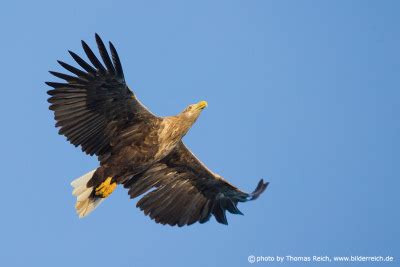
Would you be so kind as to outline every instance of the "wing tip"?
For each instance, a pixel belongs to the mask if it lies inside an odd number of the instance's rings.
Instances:
[[[97,45],[99,43],[104,44],[102,40],[102,39],[98,33],[95,33],[95,38]]]
[[[264,181],[262,178],[258,183],[256,188],[255,189],[250,195],[248,200],[254,200],[256,199],[265,191],[269,184],[269,182],[264,182]]]
[[[215,215],[214,213],[214,216],[217,222],[223,225],[228,225],[228,221],[226,217],[225,210],[224,213],[222,216]]]

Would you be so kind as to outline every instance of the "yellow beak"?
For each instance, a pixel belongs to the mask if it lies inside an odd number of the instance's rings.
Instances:
[[[208,106],[208,103],[205,101],[199,101],[201,102],[197,103],[197,108],[199,109],[203,109]]]

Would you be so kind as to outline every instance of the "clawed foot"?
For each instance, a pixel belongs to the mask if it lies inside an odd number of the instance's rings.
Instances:
[[[112,177],[108,177],[104,182],[97,187],[95,191],[95,195],[100,197],[102,198],[106,198],[114,191],[117,186],[117,183],[115,182],[111,183],[112,179]]]

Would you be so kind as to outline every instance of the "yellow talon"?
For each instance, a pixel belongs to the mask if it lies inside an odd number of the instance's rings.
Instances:
[[[99,196],[103,198],[107,198],[115,189],[117,187],[117,183],[115,182],[111,183],[112,177],[108,177],[105,181],[96,188],[95,193],[96,196]]]

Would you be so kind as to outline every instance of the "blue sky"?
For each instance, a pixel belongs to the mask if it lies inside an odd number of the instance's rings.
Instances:
[[[400,32],[399,1],[103,1],[7,1],[0,10],[1,38],[1,146],[2,186],[1,190],[0,251],[2,266],[248,266],[247,256],[378,255],[399,257],[400,221],[399,209],[400,109]],[[142,102],[158,115],[173,115],[189,104],[205,99],[209,105],[185,139],[188,146],[213,170],[244,190],[251,191],[261,177],[270,182],[270,186],[260,200],[239,206],[246,216],[228,216],[229,226],[220,225],[213,219],[206,224],[177,229],[156,224],[134,207],[137,201],[130,201],[126,191],[120,188],[86,219],[79,220],[73,209],[75,200],[71,194],[70,181],[98,166],[96,159],[86,155],[57,135],[52,114],[48,109],[45,81],[53,79],[47,70],[61,70],[55,60],[71,61],[67,49],[82,55],[81,38],[93,46],[95,31],[106,41],[112,40],[120,55],[127,81]],[[254,265],[274,266],[267,262]],[[325,266],[339,266],[332,262]]]

